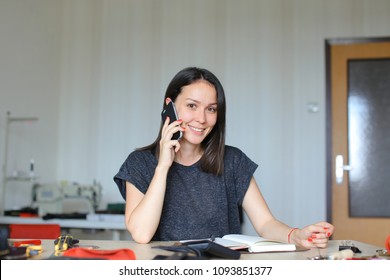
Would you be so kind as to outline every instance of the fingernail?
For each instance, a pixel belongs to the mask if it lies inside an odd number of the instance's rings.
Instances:
[[[313,239],[317,238],[318,237],[314,234],[312,234],[311,237]]]
[[[327,237],[330,237],[331,233],[329,232],[326,233]]]
[[[308,241],[311,242],[313,241],[312,238],[308,238]]]
[[[327,230],[329,229],[329,227],[325,227],[322,229]]]

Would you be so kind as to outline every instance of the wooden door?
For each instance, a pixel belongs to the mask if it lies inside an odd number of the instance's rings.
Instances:
[[[340,240],[356,240],[384,247],[386,238],[390,233],[390,60],[390,38],[384,38],[351,40],[327,40],[326,45],[327,71],[327,169],[328,220],[334,224],[336,228],[333,238]]]

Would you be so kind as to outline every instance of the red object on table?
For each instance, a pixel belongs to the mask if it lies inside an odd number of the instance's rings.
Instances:
[[[68,250],[67,250],[62,254],[63,256],[79,258],[86,259],[97,259],[118,260],[135,260],[136,258],[134,251],[126,248],[109,250],[103,250],[83,248],[77,247],[79,248],[72,248]]]
[[[13,243],[13,246],[18,247],[22,245],[41,245],[41,240],[37,239],[29,239],[31,240],[27,240],[17,241]]]

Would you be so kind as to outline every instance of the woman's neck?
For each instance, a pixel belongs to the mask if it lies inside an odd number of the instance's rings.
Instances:
[[[188,166],[192,165],[197,162],[198,162],[201,157],[203,153],[203,152],[200,145],[192,146],[194,145],[181,145],[180,150],[176,153],[175,158],[175,162],[179,163],[183,165]]]

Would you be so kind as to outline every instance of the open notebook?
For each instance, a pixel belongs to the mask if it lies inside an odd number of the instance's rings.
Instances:
[[[236,250],[242,250],[246,249],[250,252],[274,252],[295,251],[297,247],[293,244],[285,243],[277,241],[266,239],[262,237],[258,236],[254,236],[239,234],[229,234],[220,238],[216,238],[214,241],[219,244],[226,247]]]

